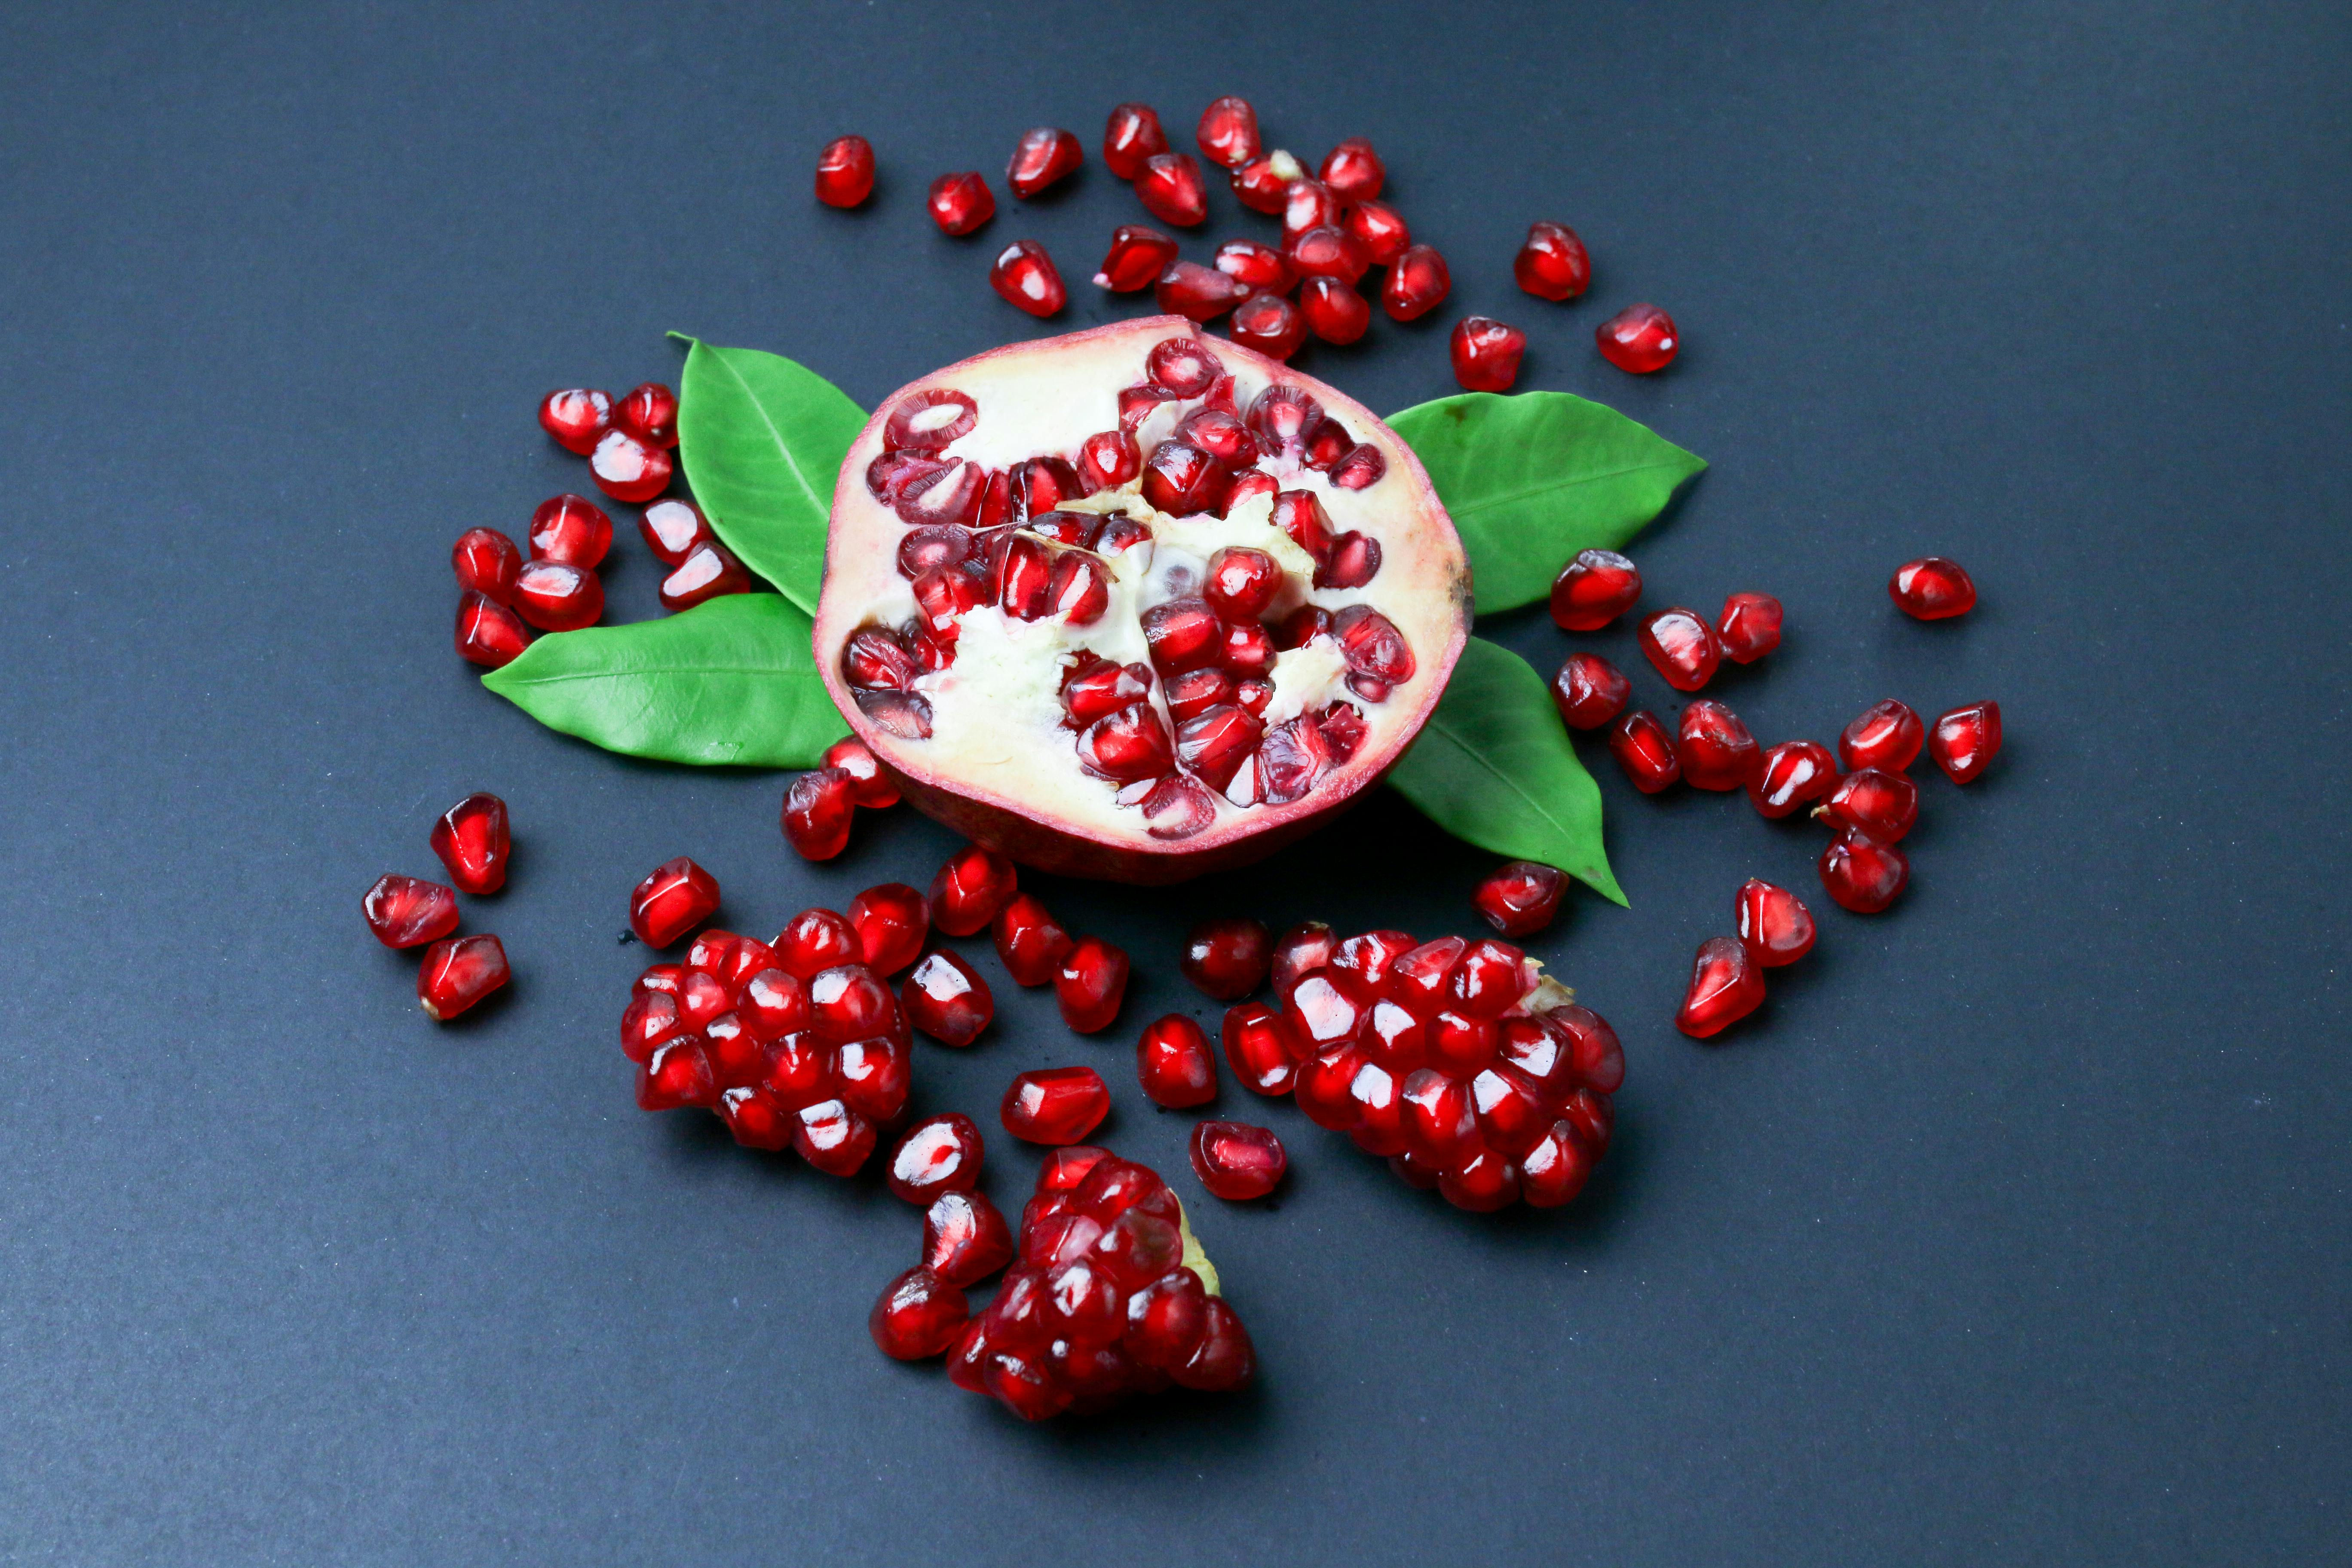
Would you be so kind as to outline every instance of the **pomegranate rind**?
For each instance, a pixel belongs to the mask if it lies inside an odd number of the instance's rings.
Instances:
[[[1278,382],[1301,387],[1388,464],[1379,489],[1384,565],[1375,601],[1412,646],[1415,673],[1367,709],[1364,742],[1295,803],[1220,811],[1212,826],[1181,841],[1154,840],[1139,813],[1091,820],[1054,816],[1013,777],[971,778],[929,742],[902,739],[869,721],[841,675],[841,648],[875,606],[905,588],[896,578],[895,552],[908,525],[868,490],[866,472],[881,453],[887,417],[903,397],[934,388],[955,388],[979,400],[976,459],[1000,465],[989,410],[1024,407],[1069,387],[1100,388],[1099,405],[1073,406],[1055,435],[1073,459],[1085,436],[1116,426],[1116,393],[1139,380],[1150,347],[1170,337],[1202,335],[1184,317],[1159,316],[1000,347],[919,378],[884,398],[847,452],[834,491],[824,582],[812,637],[819,673],[838,710],[911,805],[969,838],[1044,872],[1141,885],[1163,885],[1254,862],[1326,825],[1381,780],[1431,717],[1468,638],[1472,617],[1471,573],[1465,548],[1426,471],[1409,446],[1368,407],[1328,384],[1225,339],[1209,340],[1213,353],[1238,382],[1237,403],[1245,409],[1257,388]]]

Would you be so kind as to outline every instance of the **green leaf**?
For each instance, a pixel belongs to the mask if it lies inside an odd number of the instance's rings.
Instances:
[[[654,620],[541,636],[514,661],[484,676],[484,684],[548,726],[617,752],[674,763],[787,767],[812,767],[847,728],[823,685],[814,663],[811,617],[776,595],[744,594],[720,596],[683,613]]]
[[[824,544],[837,470],[867,416],[827,381],[787,358],[753,350],[718,347],[675,333],[691,345],[682,376],[678,426],[680,455],[697,500],[724,543],[802,609],[814,614],[821,586]]]
[[[1678,487],[1706,467],[1702,459],[1602,405],[1562,393],[1535,392],[1508,395],[1472,393],[1441,398],[1403,410],[1388,421],[1425,465],[1465,544],[1472,568],[1476,614],[1505,610],[1544,599],[1562,565],[1581,549],[1621,547],[1662,510]]]
[[[1457,837],[1500,855],[1546,863],[1562,869],[1621,906],[1627,902],[1609,868],[1601,837],[1601,803],[1598,788],[1577,757],[1539,675],[1517,654],[1475,637],[1469,640],[1437,708],[1415,742],[1389,775],[1389,781],[1430,819]]]

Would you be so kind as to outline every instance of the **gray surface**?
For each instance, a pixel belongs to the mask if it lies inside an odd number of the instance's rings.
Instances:
[[[222,19],[121,7],[16,7],[0,73],[0,357],[10,384],[0,896],[7,1089],[0,1100],[0,1558],[38,1563],[1288,1562],[2340,1562],[2347,1468],[2345,827],[2347,22],[2341,6],[1972,8],[1937,23],[1869,6],[1534,9],[1436,24],[1397,11],[1092,22],[1097,5],[936,10],[569,6],[533,20],[322,6]],[[986,257],[1024,233],[1054,247],[1083,324],[1116,314],[1084,280],[1130,199],[1093,160],[1108,105],[1149,99],[1181,140],[1208,96],[1237,89],[1302,153],[1370,134],[1417,230],[1450,255],[1459,292],[1437,317],[1302,363],[1390,408],[1449,390],[1442,337],[1464,309],[1527,326],[1529,384],[1600,395],[1716,464],[1639,552],[1657,600],[1708,606],[1753,586],[1790,605],[1787,647],[1720,689],[1768,737],[1830,733],[1872,699],[2003,700],[2009,754],[1968,794],[1929,782],[1910,896],[1874,923],[1825,910],[1822,946],[1718,1049],[1671,1032],[1686,962],[1750,872],[1810,889],[1812,836],[1721,797],[1636,798],[1595,748],[1629,913],[1586,898],[1538,944],[1627,1037],[1622,1140],[1587,1200],[1564,1216],[1463,1217],[1230,1081],[1219,1110],[1276,1125],[1297,1172],[1275,1213],[1201,1199],[1178,1153],[1188,1121],[1144,1109],[1127,1062],[1135,1027],[1192,997],[1171,963],[1183,924],[1204,910],[1459,930],[1485,866],[1385,802],[1258,872],[1154,899],[1047,884],[1056,910],[1132,948],[1142,974],[1119,1029],[1086,1044],[1007,984],[1000,1028],[967,1056],[921,1047],[918,1101],[981,1114],[1020,1067],[1096,1061],[1118,1091],[1112,1141],[1176,1179],[1261,1348],[1256,1392],[1035,1430],[871,1350],[865,1310],[915,1247],[916,1219],[870,1179],[845,1185],[633,1108],[613,1026],[641,950],[615,943],[628,885],[676,852],[713,868],[747,930],[881,879],[925,880],[950,840],[905,812],[866,826],[843,862],[807,868],[776,837],[777,777],[639,767],[550,735],[480,690],[449,650],[448,540],[583,479],[530,421],[547,386],[670,375],[669,327],[793,353],[861,398],[1031,327],[985,290]],[[520,834],[510,890],[467,911],[516,956],[514,994],[475,1023],[436,1031],[352,907],[381,869],[430,873],[429,819],[469,788],[501,792]],[[919,212],[933,172],[1002,162],[1036,121],[1079,131],[1090,163],[1074,189],[949,243]],[[1588,302],[1548,308],[1510,289],[1508,255],[1532,216],[1576,223],[1599,263]],[[1593,356],[1591,325],[1636,298],[1667,304],[1691,344],[1670,374],[1638,382]],[[1962,557],[1986,591],[1967,623],[1921,628],[1889,611],[1886,572],[1929,549]],[[877,205],[845,216],[808,198],[815,147],[854,127],[882,149]],[[632,538],[607,576],[621,615],[649,613],[656,574]],[[1537,615],[1486,627],[1549,669],[1570,644]],[[1017,1195],[1032,1163],[992,1138],[993,1191]],[[1265,229],[1220,195],[1202,240]]]

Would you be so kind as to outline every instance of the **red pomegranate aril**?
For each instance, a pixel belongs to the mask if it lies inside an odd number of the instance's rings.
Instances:
[[[1032,197],[1079,168],[1083,163],[1083,152],[1077,136],[1066,130],[1042,126],[1024,132],[1017,143],[1006,170],[1007,184],[1017,197]]]
[[[1849,829],[1841,832],[1823,851],[1818,868],[1822,883],[1833,900],[1853,912],[1870,914],[1883,911],[1895,900],[1908,882],[1908,858],[1895,846],[1882,843],[1863,833]]]
[[[1713,627],[1688,608],[1675,606],[1653,614],[1643,621],[1637,640],[1644,655],[1671,687],[1685,692],[1700,690],[1712,679],[1721,663],[1721,647]]]
[[[675,462],[668,449],[647,444],[626,431],[612,428],[600,438],[591,456],[591,474],[598,488],[610,498],[625,503],[639,504],[652,500],[669,486]]]
[[[1748,785],[1748,795],[1758,812],[1768,818],[1780,819],[1825,798],[1838,786],[1840,773],[1834,758],[1827,748],[1808,740],[1779,743],[1765,752],[1759,778]]]
[[[1092,665],[1074,672],[1065,683],[1061,696],[1073,726],[1083,728],[1101,718],[1140,702],[1149,697],[1152,682],[1152,670],[1142,665],[1121,666],[1098,658]]]
[[[1864,710],[1843,731],[1836,743],[1841,762],[1849,772],[1868,767],[1895,773],[1906,770],[1917,756],[1925,741],[1925,727],[1917,712],[1898,700],[1885,699]]]
[[[1231,1068],[1245,1085],[1259,1093],[1276,1098],[1291,1091],[1300,1064],[1308,1058],[1282,1014],[1258,1002],[1244,1002],[1228,1010],[1223,1022],[1223,1047]]]
[[[1391,205],[1376,201],[1366,201],[1349,208],[1345,216],[1344,226],[1372,266],[1392,265],[1412,243],[1409,226]]]
[[[873,187],[875,176],[875,155],[871,145],[863,136],[846,135],[829,142],[821,152],[816,166],[814,187],[818,201],[827,205],[845,208],[856,206],[866,199]]]
[[[1677,1028],[1694,1038],[1709,1039],[1755,1011],[1765,1000],[1765,984],[1759,965],[1740,940],[1717,936],[1703,942],[1697,952],[1687,993],[1675,1021]]]
[[[1174,1110],[1199,1106],[1214,1099],[1217,1091],[1214,1055],[1204,1031],[1190,1018],[1171,1014],[1146,1026],[1138,1045],[1138,1079],[1146,1096],[1158,1105]]]
[[[918,1267],[903,1273],[887,1285],[869,1314],[868,1330],[877,1346],[887,1355],[898,1360],[921,1360],[946,1353],[962,1336],[970,1321],[968,1304],[961,1290],[948,1285],[928,1268]]]
[[[1504,936],[1523,937],[1540,931],[1552,922],[1568,884],[1567,875],[1556,868],[1538,862],[1520,860],[1506,864],[1485,879],[1474,892],[1473,902],[1488,924]]]
[[[1097,432],[1082,442],[1077,468],[1082,482],[1095,492],[1113,489],[1133,480],[1141,470],[1141,451],[1134,436],[1125,428]]]
[[[1622,711],[1630,695],[1630,681],[1613,664],[1595,654],[1579,653],[1569,656],[1550,684],[1553,700],[1565,723],[1570,728],[1590,731],[1611,721]]]
[[[988,925],[1017,891],[1017,872],[1011,860],[979,846],[968,846],[944,863],[929,890],[932,922],[942,932],[955,937],[970,936]]]
[[[1133,783],[1155,779],[1167,773],[1173,761],[1173,742],[1160,716],[1146,704],[1139,704],[1118,710],[1090,724],[1079,736],[1075,747],[1081,765],[1092,775],[1117,783]]]
[[[1233,677],[1222,669],[1211,667],[1188,671],[1169,680],[1164,690],[1170,718],[1180,724],[1220,705],[1237,703],[1238,687]]]
[[[1111,173],[1121,180],[1133,180],[1142,170],[1147,159],[1168,150],[1164,130],[1155,110],[1146,104],[1129,102],[1115,106],[1108,115],[1102,149],[1103,161]]]
[[[1255,292],[1287,293],[1294,280],[1289,263],[1281,251],[1257,241],[1239,238],[1221,245],[1213,258],[1215,267]]]
[[[1591,266],[1588,251],[1573,229],[1564,225],[1540,219],[1530,226],[1528,237],[1514,261],[1514,278],[1523,291],[1553,301],[1573,299],[1584,292],[1590,282]]]
[[[1717,630],[1724,656],[1741,665],[1750,664],[1776,650],[1781,640],[1783,608],[1775,596],[1756,593],[1736,593],[1727,596]]]
[[[1066,1023],[1076,1032],[1090,1035],[1108,1026],[1116,1019],[1129,973],[1129,957],[1122,950],[1096,937],[1080,938],[1065,956],[1055,979],[1057,1002]]]
[[[810,980],[824,971],[861,963],[864,945],[856,929],[845,917],[830,910],[810,909],[794,915],[772,944],[778,965],[796,978]]]
[[[1063,552],[1055,562],[1047,598],[1047,611],[1071,626],[1086,626],[1100,620],[1109,605],[1110,581],[1101,563],[1090,555],[1072,551]]]
[[[1791,964],[1811,952],[1817,937],[1813,919],[1802,902],[1788,889],[1751,878],[1739,888],[1735,903],[1738,936],[1758,965],[1768,968]]]
[[[1197,322],[1205,322],[1231,310],[1251,296],[1247,287],[1228,274],[1194,262],[1179,260],[1169,265],[1155,284],[1155,302],[1163,310],[1181,315]]]
[[[1259,128],[1254,109],[1247,100],[1237,96],[1224,96],[1213,100],[1202,113],[1195,137],[1203,155],[1228,169],[1238,168],[1260,155]]]
[[[835,858],[846,847],[855,811],[849,774],[839,769],[827,767],[799,774],[786,791],[782,810],[782,830],[795,850],[807,860],[821,861]]]
[[[1284,574],[1281,567],[1267,552],[1243,545],[1218,549],[1207,562],[1201,594],[1212,609],[1225,621],[1237,623],[1260,619],[1282,587]]]
[[[1602,629],[1634,604],[1640,596],[1643,584],[1638,569],[1629,558],[1612,551],[1588,548],[1570,560],[1552,584],[1549,602],[1552,617],[1563,630],[1584,632]]]
[[[1116,292],[1132,292],[1152,286],[1178,258],[1180,246],[1173,238],[1146,226],[1129,225],[1115,228],[1110,247],[1093,279],[1096,285]]]
[[[883,774],[878,761],[863,742],[851,735],[835,742],[822,756],[823,766],[839,768],[851,776],[851,799],[856,805],[871,808],[884,808],[898,804],[899,790]]]
[[[512,609],[470,589],[461,595],[456,626],[455,642],[457,653],[470,663],[498,668],[520,657],[531,641],[531,633]]]
[[[1051,1146],[1077,1144],[1099,1125],[1110,1108],[1109,1089],[1095,1070],[1085,1066],[1025,1071],[1013,1079],[1000,1105],[1001,1121],[1010,1133],[1025,1142]]]
[[[1202,1185],[1213,1195],[1231,1203],[1265,1197],[1278,1185],[1286,1171],[1286,1154],[1276,1135],[1267,1129],[1244,1123],[1210,1121],[1196,1124],[1190,1143],[1191,1163]]]
[[[1337,345],[1359,342],[1370,326],[1370,304],[1352,287],[1339,278],[1318,277],[1306,279],[1300,289],[1300,309],[1307,325],[1318,339]]]
[[[1022,893],[1004,904],[992,921],[992,935],[998,955],[1017,984],[1030,988],[1054,981],[1075,942],[1034,896]]]
[[[510,851],[510,833],[508,810],[503,801],[493,794],[478,792],[461,799],[436,820],[429,837],[430,847],[446,867],[457,889],[477,896],[496,892],[504,885]]]
[[[929,927],[929,904],[920,892],[906,884],[889,883],[860,891],[850,906],[846,919],[856,932],[860,960],[875,973],[884,975],[894,973],[914,961],[927,939]]]
[[[593,572],[558,562],[536,561],[527,563],[518,575],[515,586],[515,608],[524,620],[540,630],[556,632],[575,630],[593,624],[604,613],[604,594],[601,579]]]
[[[873,1040],[899,1026],[898,1012],[887,988],[860,963],[848,963],[820,971],[807,981],[813,1027],[820,1037],[838,1043]]]
[[[720,902],[717,879],[689,858],[681,856],[662,864],[636,886],[631,896],[629,923],[637,938],[650,948],[667,948],[713,914]]]
[[[1596,328],[1596,342],[1601,356],[1616,367],[1628,373],[1644,374],[1661,371],[1672,363],[1680,348],[1675,324],[1664,310],[1644,302],[1629,307]]]
[[[1457,383],[1467,391],[1507,392],[1515,382],[1527,344],[1523,331],[1490,318],[1472,315],[1457,324],[1450,339],[1450,355]]]
[[[1327,476],[1334,489],[1352,490],[1364,489],[1378,482],[1386,474],[1386,458],[1378,448],[1368,443],[1360,443],[1333,464]]]
[[[1220,363],[1205,344],[1194,337],[1173,337],[1156,343],[1147,355],[1146,371],[1152,385],[1162,388],[1177,398],[1192,398],[1208,392],[1223,373]]]
[[[844,647],[843,668],[849,683],[857,690],[902,689],[915,679],[917,671],[908,652],[895,635],[884,628],[869,627],[854,634]]]
[[[478,527],[461,535],[452,548],[452,567],[462,590],[477,593],[502,605],[510,604],[516,580],[524,560],[513,542],[500,531]]]
[[[1856,831],[1882,844],[1894,845],[1906,836],[1917,820],[1919,807],[1917,787],[1906,774],[1865,767],[1848,774],[1838,781],[1813,816],[1837,831]]]
[[[1331,277],[1352,286],[1359,281],[1370,265],[1361,247],[1341,228],[1328,224],[1303,231],[1290,244],[1287,254],[1291,267],[1301,277]]]
[[[1205,599],[1179,598],[1151,607],[1141,616],[1141,627],[1154,666],[1165,677],[1216,662],[1222,647],[1224,627]]]
[[[955,237],[969,234],[988,223],[996,213],[993,195],[982,174],[977,170],[940,175],[929,184],[927,205],[931,218],[944,233]]]
[[[1684,778],[1695,787],[1714,791],[1743,789],[1761,776],[1761,749],[1745,724],[1727,705],[1702,699],[1686,707],[1681,717],[1675,754]]]
[[[968,395],[950,389],[934,387],[908,395],[897,403],[884,426],[884,440],[887,452],[935,453],[973,430],[977,422],[977,405]]]
[[[1350,669],[1393,686],[1412,679],[1417,667],[1412,649],[1400,632],[1385,616],[1363,604],[1355,604],[1343,608],[1333,616],[1330,632],[1339,645]]]
[[[2002,737],[2000,710],[1998,702],[1987,700],[1953,709],[1939,716],[1927,735],[1927,749],[1937,766],[1957,784],[1967,784],[1980,775],[1999,753]]]
[[[929,1117],[912,1127],[891,1152],[887,1179],[892,1194],[911,1204],[929,1208],[941,1194],[952,1191],[970,1192],[978,1184],[985,1149],[980,1130],[971,1119],[958,1112]]]
[[[454,891],[446,887],[396,874],[385,874],[373,885],[362,900],[363,915],[373,934],[387,948],[404,949],[442,939],[455,931],[460,920]]]
[[[914,1026],[943,1044],[958,1047],[969,1047],[993,1019],[993,998],[984,980],[965,960],[949,950],[935,950],[919,962],[903,984],[900,1000],[906,1016]]]
[[[998,255],[990,273],[991,285],[1006,301],[1034,316],[1044,318],[1060,311],[1066,300],[1065,286],[1045,247],[1035,240],[1016,240]]]
[[[872,1152],[877,1143],[877,1131],[871,1120],[839,1099],[831,1099],[804,1107],[797,1114],[792,1142],[794,1150],[811,1166],[825,1173],[845,1178],[856,1173]]]
[[[1285,245],[1288,247],[1303,235],[1317,227],[1338,226],[1344,223],[1344,205],[1328,185],[1316,179],[1304,178],[1291,183],[1286,193],[1283,211]]]
[[[1229,326],[1233,341],[1278,361],[1288,361],[1304,343],[1307,326],[1298,308],[1278,294],[1262,293],[1252,296],[1234,310]]]
[[[960,1288],[970,1287],[1003,1268],[1013,1257],[1013,1237],[1002,1214],[982,1193],[951,1188],[933,1197],[926,1213],[922,1248],[922,1262],[946,1283]]]
[[[1290,184],[1305,177],[1305,169],[1286,151],[1278,150],[1255,157],[1233,171],[1230,181],[1236,199],[1244,207],[1263,214],[1278,215],[1284,211]]]
[[[703,514],[692,502],[672,498],[657,500],[643,510],[638,531],[652,553],[666,565],[679,566],[697,546],[714,537]]]
[[[1360,531],[1351,530],[1335,536],[1328,556],[1318,563],[1313,576],[1313,585],[1318,589],[1349,590],[1363,587],[1378,574],[1383,558],[1379,542]]]
[[[1356,137],[1340,142],[1328,153],[1318,171],[1318,177],[1344,201],[1357,203],[1371,200],[1381,194],[1385,175],[1384,164],[1367,139]]]
[[[539,418],[543,429],[561,446],[575,455],[585,456],[592,452],[612,422],[612,400],[607,393],[594,389],[578,388],[550,392],[540,405]]]
[[[1195,774],[1212,789],[1223,790],[1264,737],[1264,725],[1234,705],[1218,705],[1181,723],[1176,732],[1176,755],[1187,772]]]
[[[1956,562],[1937,556],[1911,561],[1897,569],[1889,581],[1888,591],[1897,607],[1917,619],[1930,621],[1959,616],[1969,611],[1977,601],[1977,591],[1968,572]]]
[[[1133,183],[1136,195],[1148,212],[1163,222],[1184,227],[1196,226],[1204,221],[1207,215],[1204,186],[1199,163],[1188,153],[1167,152],[1149,157]]]
[[[1639,710],[1622,716],[1612,728],[1608,739],[1609,749],[1635,787],[1644,794],[1657,794],[1680,780],[1681,767],[1673,738],[1655,717],[1646,710]]]
[[[1275,994],[1285,1004],[1298,983],[1307,973],[1333,963],[1341,944],[1333,929],[1321,921],[1307,921],[1287,930],[1275,945],[1271,957],[1271,974]]]
[[[1272,934],[1263,923],[1247,918],[1222,918],[1202,921],[1191,930],[1180,966],[1185,976],[1205,994],[1219,1001],[1232,1001],[1254,992],[1266,978],[1273,955]]]
[[[466,1011],[508,983],[511,973],[499,938],[484,933],[459,937],[444,937],[426,949],[420,964],[417,989],[421,1007],[435,1021],[445,1021]]]
[[[1450,292],[1450,272],[1441,253],[1428,245],[1414,245],[1402,251],[1391,265],[1382,288],[1382,307],[1392,319],[1402,321],[1418,319],[1444,301]]]
[[[1269,679],[1277,652],[1270,631],[1259,623],[1225,626],[1221,643],[1220,662],[1226,670],[1241,678]],[[1355,584],[1326,584],[1318,572],[1317,581],[1318,586],[1350,586]]]
[[[674,448],[677,444],[677,420],[679,407],[677,394],[665,384],[651,382],[639,384],[621,399],[613,411],[613,423],[652,446]]]

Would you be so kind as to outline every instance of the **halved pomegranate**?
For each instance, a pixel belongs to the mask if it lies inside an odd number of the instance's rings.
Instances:
[[[908,801],[980,844],[1047,871],[1156,885],[1255,860],[1320,825],[1381,779],[1428,718],[1468,635],[1470,578],[1462,545],[1422,466],[1400,437],[1353,398],[1247,348],[1202,336],[1183,318],[1158,317],[1000,349],[936,373],[887,399],[850,450],[836,489],[814,644],[834,700]],[[1269,581],[1236,596],[1223,576],[1251,576],[1235,563],[1262,569]],[[1097,460],[1124,433],[1140,464]],[[905,408],[956,413],[934,431]]]

